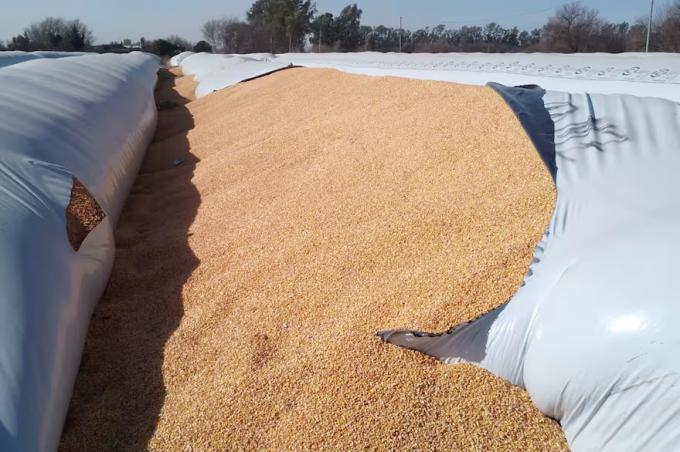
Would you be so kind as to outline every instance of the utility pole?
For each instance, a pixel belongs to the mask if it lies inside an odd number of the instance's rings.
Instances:
[[[319,33],[318,51],[318,53],[321,53],[321,46],[322,32],[322,28],[321,19],[319,22],[319,28],[320,26]]]
[[[401,15],[400,17],[399,36],[399,51],[401,54],[402,50],[402,19],[403,19]]]
[[[650,36],[652,23],[653,12],[654,0],[651,0],[650,9],[650,13],[648,23],[646,41],[645,53],[648,53],[649,49]]]

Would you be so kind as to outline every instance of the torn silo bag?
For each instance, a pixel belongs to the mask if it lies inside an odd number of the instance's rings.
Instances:
[[[447,363],[471,362],[527,390],[540,411],[560,421],[570,446],[574,451],[675,450],[680,442],[680,266],[680,104],[665,100],[621,95],[570,94],[493,86],[516,112],[549,169],[554,165],[557,200],[552,219],[542,240],[538,244],[523,284],[508,302],[472,322],[455,326],[442,335],[407,331],[387,331],[379,333],[385,341],[425,353]]]
[[[92,55],[55,59],[34,59],[0,69],[0,451],[56,450],[76,375],[91,314],[108,280],[114,253],[113,230],[156,124],[156,112],[153,95],[158,65],[158,58],[140,53],[124,55]],[[78,180],[101,211],[98,224],[75,247],[69,240],[67,211]]]

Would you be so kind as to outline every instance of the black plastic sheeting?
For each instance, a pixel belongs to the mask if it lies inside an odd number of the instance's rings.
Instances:
[[[527,85],[512,87],[493,82],[486,84],[496,91],[505,101],[515,114],[532,142],[555,182],[557,170],[555,155],[555,127],[549,113],[545,107],[543,99],[547,91],[536,85]]]

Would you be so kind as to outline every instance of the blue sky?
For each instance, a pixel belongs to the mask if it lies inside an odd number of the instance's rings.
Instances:
[[[171,34],[177,34],[192,41],[200,40],[200,26],[208,19],[229,16],[243,17],[253,0],[31,0],[6,2],[1,8],[0,21],[0,39],[5,40],[21,32],[26,25],[48,16],[62,17],[66,19],[79,18],[92,28],[98,44],[114,40],[164,37]],[[553,11],[567,0],[557,0],[355,0],[363,11],[362,24],[398,26],[400,15],[404,17],[404,27],[412,29],[443,23],[452,28],[468,25],[479,25],[494,21],[506,26],[513,25],[528,29],[540,26]],[[582,0],[583,4],[599,9],[602,17],[615,21],[631,21],[648,13],[649,0]],[[337,14],[341,8],[350,2],[346,0],[316,0],[317,10]],[[656,5],[663,6],[669,0],[656,0]]]

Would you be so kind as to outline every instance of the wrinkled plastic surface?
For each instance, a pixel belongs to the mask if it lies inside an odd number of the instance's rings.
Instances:
[[[554,124],[557,201],[550,225],[538,245],[524,283],[511,300],[477,320],[454,327],[443,335],[395,330],[378,333],[388,342],[426,353],[446,363],[466,362],[476,364],[525,389],[542,412],[560,421],[571,448],[576,451],[675,450],[680,442],[680,290],[680,238],[680,105],[669,101],[621,95],[596,95],[546,92],[542,101]],[[521,107],[527,115],[537,111],[535,98]],[[509,89],[503,98],[514,97],[517,105],[532,97],[515,96]],[[545,161],[551,154],[539,149]]]
[[[70,52],[48,51],[25,52],[23,51],[4,51],[0,53],[0,68],[36,59],[45,58],[59,58],[88,55],[84,52]]]
[[[187,55],[187,51],[174,57],[171,63],[180,65],[185,75],[193,75],[198,84],[196,91],[196,96],[201,97],[216,91],[236,84],[240,82],[271,73],[288,67],[289,63],[271,60],[260,53],[252,56],[199,53]]]
[[[90,316],[108,280],[114,253],[113,229],[155,128],[156,112],[153,95],[158,65],[156,58],[140,53],[125,55],[90,55],[51,60],[37,59],[0,69],[0,256],[0,451],[54,450],[57,446],[78,368]],[[77,253],[67,240],[66,217],[73,177],[81,180],[107,215],[87,237]]]
[[[314,68],[331,68],[355,74],[402,77],[426,80],[434,80],[481,85],[494,82],[510,86],[536,84],[549,91],[584,92],[607,94],[632,94],[637,96],[654,97],[680,102],[680,55],[668,53],[627,53],[615,54],[593,53],[562,54],[550,53],[486,53],[390,53],[368,52],[346,53],[287,53],[276,55],[265,53],[252,53],[244,55],[216,55],[205,53],[182,52],[171,59],[171,64],[181,66],[185,74],[193,74],[198,82],[197,95],[202,96],[250,78],[292,65]]]
[[[170,65],[173,66],[179,66],[184,59],[190,56],[195,54],[194,52],[190,51],[184,51],[170,58]]]
[[[392,76],[480,85],[495,82],[510,86],[517,85],[538,84],[548,91],[581,92],[612,94],[630,94],[663,98],[680,102],[680,55],[669,53],[625,53],[617,54],[595,53],[586,54],[524,53],[441,53],[437,54],[417,53],[409,54],[397,53],[361,52],[357,53],[300,53],[280,54],[273,60],[308,67],[322,67],[333,68],[351,73],[381,76]]]
[[[199,97],[247,79],[293,65],[314,68],[332,68],[351,73],[378,76],[392,76],[480,85],[495,82],[510,86],[536,84],[550,91],[626,94],[667,99],[680,102],[680,55],[667,53],[577,54],[520,53],[502,54],[462,53],[416,54],[367,52],[349,53],[292,53],[275,55],[264,53],[237,55],[216,55],[204,53],[183,52],[170,60],[172,65],[181,65],[185,74],[194,74],[199,84],[196,92]]]

